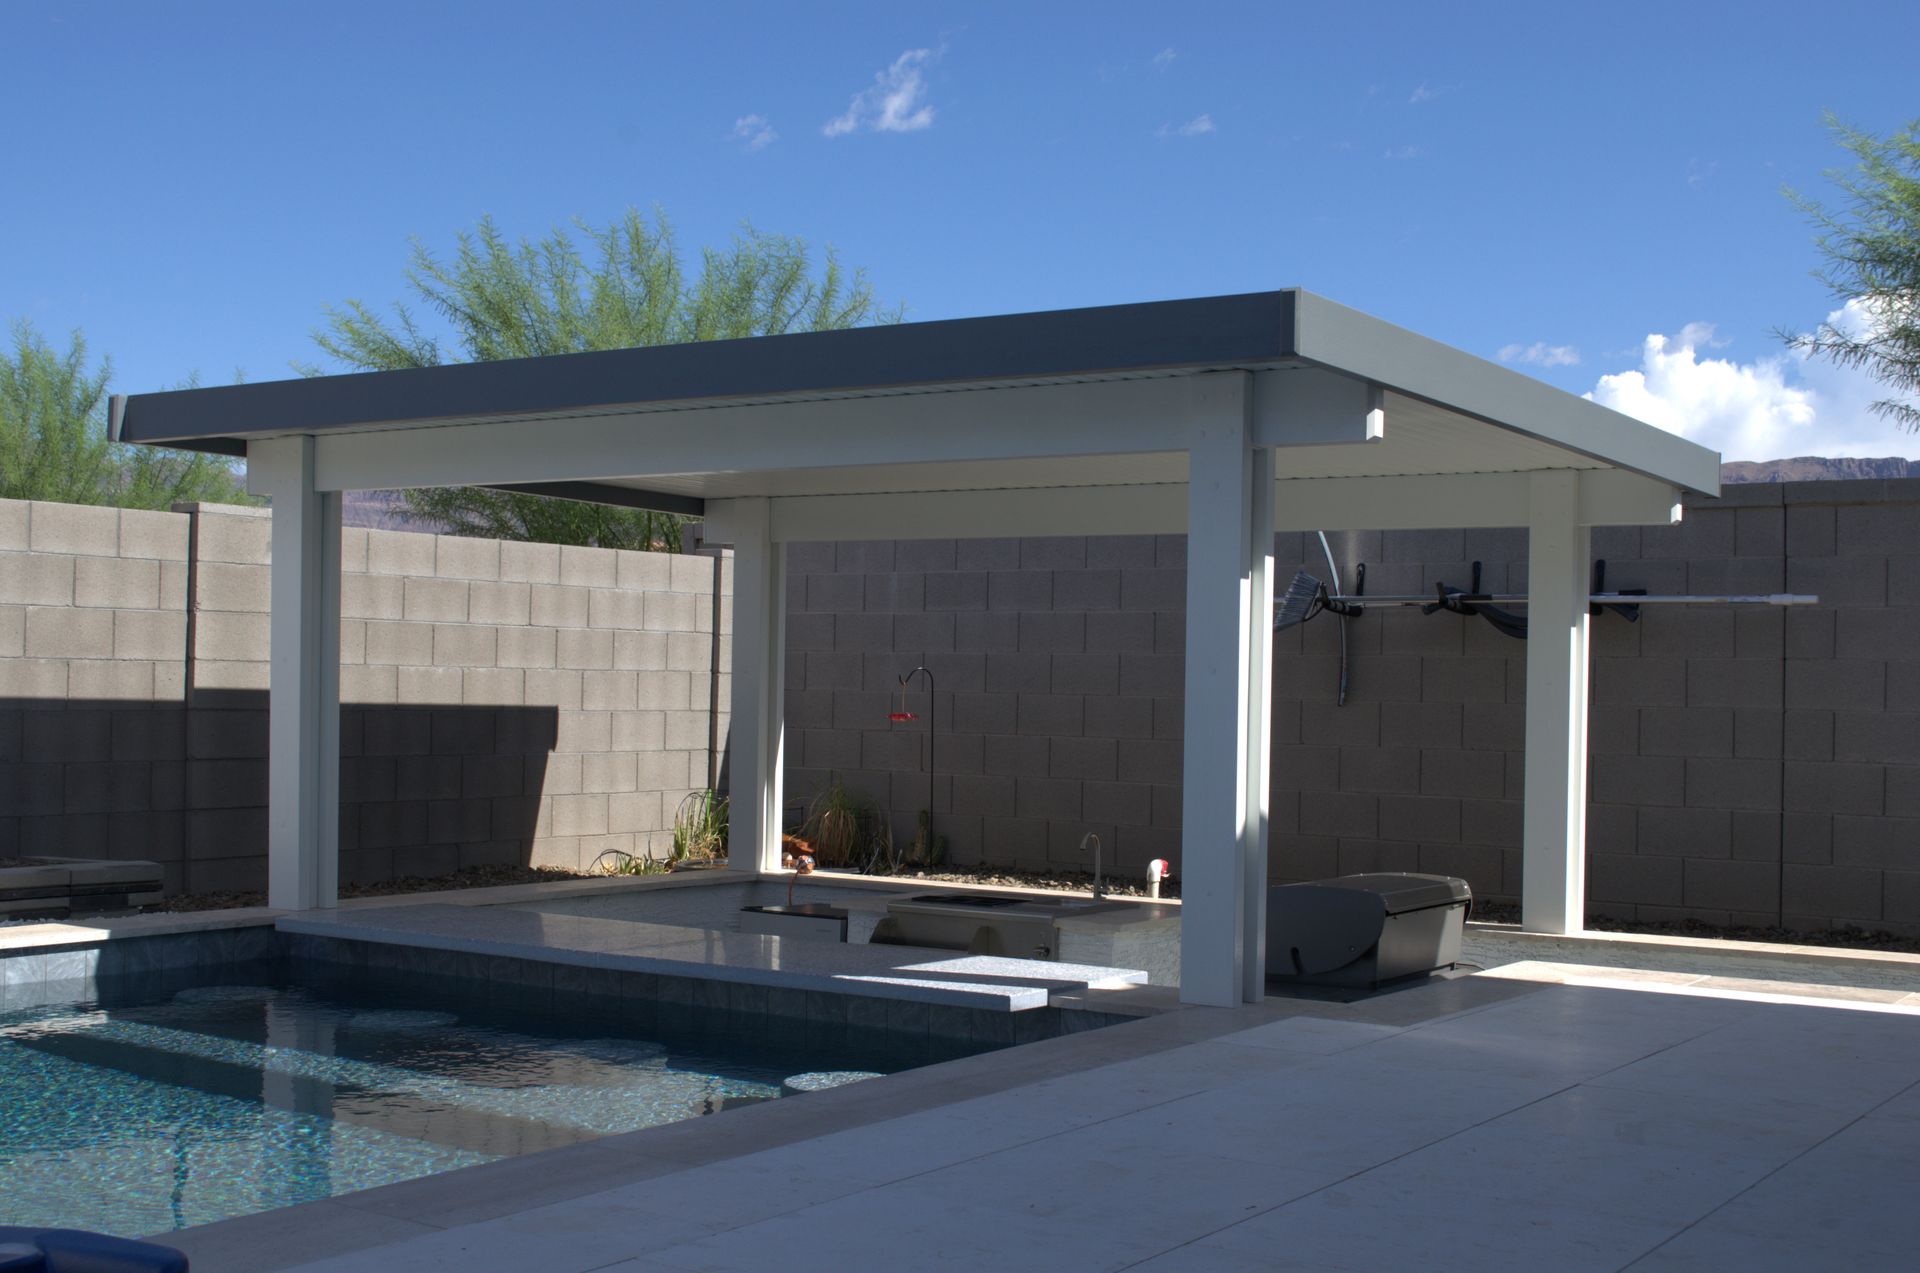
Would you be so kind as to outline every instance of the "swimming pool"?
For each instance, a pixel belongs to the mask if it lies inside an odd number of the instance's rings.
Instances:
[[[0,1223],[77,1227],[136,1237],[331,1196],[522,1153],[700,1116],[779,1096],[782,1079],[806,1071],[888,1071],[927,1062],[924,1039],[897,1050],[881,1039],[824,1047],[804,1036],[710,1014],[676,1026],[656,1017],[639,1029],[620,1011],[551,999],[535,1002],[487,990],[425,992],[370,975],[290,979],[283,965],[270,962],[102,987],[90,997],[0,1013]]]

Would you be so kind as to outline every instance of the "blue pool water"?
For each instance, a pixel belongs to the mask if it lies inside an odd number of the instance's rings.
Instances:
[[[893,1070],[886,1057],[823,1055],[787,1040],[705,1033],[691,1038],[640,1037],[606,1015],[559,1018],[480,998],[411,999],[374,986],[309,988],[229,976],[225,982],[146,989],[136,994],[0,1013],[0,1223],[79,1227],[130,1236],[151,1234],[408,1179],[507,1156],[718,1112],[732,1105],[779,1097],[782,1078],[810,1068]]]

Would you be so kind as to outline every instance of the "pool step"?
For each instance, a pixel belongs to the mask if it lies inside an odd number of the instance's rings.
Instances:
[[[555,1083],[517,1087],[488,1087],[450,1077],[291,1046],[276,1046],[96,1012],[67,1012],[0,1028],[13,1044],[43,1048],[88,1064],[104,1064],[164,1081],[252,1100],[275,1100],[336,1116],[336,1110],[370,1118],[387,1104],[365,1100],[370,1095],[409,1097],[411,1110],[516,1121],[527,1126],[522,1137],[562,1144],[677,1121],[740,1097],[779,1094],[771,1085],[666,1068],[658,1045],[631,1045],[646,1060],[624,1067],[633,1078],[626,1086]],[[436,1142],[469,1141],[453,1126],[421,1135]],[[487,1152],[522,1152],[541,1143],[499,1149],[468,1143]],[[459,1047],[459,1030],[448,1029],[447,1046]],[[400,1128],[382,1120],[382,1128],[397,1132]],[[404,1119],[429,1126],[434,1119]],[[532,1129],[549,1129],[552,1135],[536,1135]]]
[[[1048,1007],[1052,992],[1076,993],[1148,983],[1147,971],[968,955],[912,947],[783,940],[772,936],[515,910],[505,907],[435,903],[302,912],[279,918],[276,926],[285,933],[566,965],[1004,1012],[1020,1012]]]

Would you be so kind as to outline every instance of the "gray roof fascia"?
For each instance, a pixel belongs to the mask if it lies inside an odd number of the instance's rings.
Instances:
[[[950,385],[1269,365],[1292,356],[1294,292],[1272,292],[906,324],[265,382],[132,395],[119,413],[124,440],[242,453],[246,437],[599,412],[675,403],[922,389]]]

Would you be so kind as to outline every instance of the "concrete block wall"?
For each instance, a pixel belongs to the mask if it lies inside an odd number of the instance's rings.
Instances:
[[[185,775],[175,762],[182,746],[189,538],[187,519],[174,514],[0,500],[0,858],[26,854],[104,858],[158,858],[170,864],[169,879],[180,879]]]
[[[916,677],[905,702],[921,719],[904,725],[888,722],[900,701],[898,677],[924,663],[935,676],[936,773],[930,806],[953,861],[1071,870],[1091,865],[1079,846],[1086,830],[1098,830],[1111,862],[1140,874],[1153,857],[1174,856],[1178,839],[1185,539],[1144,536],[1013,540],[949,540],[791,545],[788,553],[787,790],[790,820],[833,775],[889,808],[898,844],[911,841],[917,811],[929,807],[927,686]]]
[[[1690,506],[1682,526],[1608,533],[1621,570],[1609,578],[1695,592],[1791,592],[1819,594],[1821,605],[1803,610],[1650,610],[1639,626],[1614,637],[1605,662],[1596,643],[1594,754],[1591,773],[1591,897],[1596,910],[1643,918],[1695,917],[1735,924],[1776,923],[1799,929],[1854,925],[1920,934],[1920,654],[1920,481],[1860,481],[1732,486],[1711,505]]]
[[[342,879],[356,882],[510,861],[583,868],[607,851],[666,853],[678,801],[708,782],[710,705],[718,695],[723,748],[729,677],[714,672],[715,559],[348,529],[342,540]],[[207,505],[167,514],[0,501],[0,858],[14,851],[160,859],[174,891],[253,889],[264,885],[269,512]],[[730,562],[722,562],[721,596],[730,588]],[[730,637],[718,637],[723,670]]]
[[[1611,614],[1594,619],[1589,818],[1590,906],[1595,915],[1808,927],[1859,925],[1920,934],[1920,481],[1732,485],[1720,500],[1694,502],[1679,527],[1603,529],[1593,539],[1610,587],[1677,593],[1818,592],[1818,609],[1647,608],[1637,624]],[[789,556],[789,815],[833,773],[890,808],[898,836],[927,803],[925,723],[889,724],[898,675],[925,660],[940,684],[936,818],[958,861],[1083,870],[1080,837],[1095,829],[1129,872],[1160,855],[1178,860],[1185,543],[1178,536],[794,546]],[[1519,896],[1525,647],[1475,618],[1377,609],[1348,624],[1349,700],[1336,707],[1340,630],[1328,616],[1276,638],[1272,874],[1283,881],[1370,870],[1420,870],[1465,876],[1480,895],[1511,901]],[[1330,535],[1345,583],[1365,561],[1370,594],[1429,593],[1441,582],[1465,587],[1477,559],[1486,591],[1526,590],[1525,532],[1459,530]],[[1279,575],[1329,573],[1316,537],[1279,536]],[[907,705],[924,716],[925,695],[916,681]]]
[[[1636,625],[1611,614],[1594,620],[1589,897],[1596,914],[1920,930],[1920,483],[1867,481],[1731,487],[1675,527],[1597,532],[1611,585],[1667,592],[1819,592],[1812,610],[1649,609]],[[731,578],[722,578],[716,675],[713,560],[350,530],[343,541],[343,851],[348,879],[512,860],[583,866],[608,849],[664,852],[674,805],[707,780],[712,701],[726,745]],[[835,773],[888,808],[903,844],[928,801],[926,689],[916,679],[906,703],[921,719],[895,725],[899,675],[925,662],[938,680],[935,820],[956,861],[1083,870],[1082,835],[1097,830],[1120,870],[1179,853],[1185,541],[1141,536],[791,546],[788,585],[788,819]],[[174,889],[254,888],[263,879],[268,518],[258,510],[204,508],[173,514],[0,502],[0,851],[159,858]],[[1518,895],[1525,646],[1461,616],[1376,610],[1349,624],[1349,702],[1335,706],[1339,631],[1330,617],[1278,636],[1276,657],[1272,869],[1281,880],[1373,869],[1457,873],[1488,897]],[[1512,530],[1333,535],[1344,579],[1364,560],[1373,595],[1466,584],[1477,559],[1487,590],[1525,590],[1525,534]],[[1281,535],[1279,569],[1327,573],[1315,538]]]
[[[1341,628],[1331,615],[1276,635],[1272,870],[1276,880],[1297,880],[1366,871],[1422,871],[1466,877],[1480,896],[1518,895],[1524,647],[1475,619],[1408,609],[1374,609],[1346,625],[1348,694],[1344,707],[1338,703]],[[1367,594],[1432,594],[1441,583],[1468,588],[1473,560],[1482,561],[1481,587],[1489,592],[1524,588],[1525,534],[1518,532],[1459,530],[1329,535],[1345,589],[1353,591],[1363,562]],[[1297,568],[1324,580],[1330,574],[1316,536],[1279,559],[1282,582]]]
[[[709,783],[709,707],[715,687],[714,638],[716,565],[723,596],[731,568],[710,558],[352,529],[343,536],[342,700],[353,707],[343,719],[343,800],[361,802],[357,828],[343,827],[343,863],[358,873],[432,873],[461,864],[525,862],[586,869],[607,852],[666,855],[674,811],[688,792]],[[727,665],[729,637],[720,636],[720,667]]]

